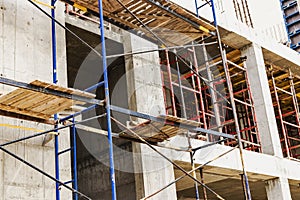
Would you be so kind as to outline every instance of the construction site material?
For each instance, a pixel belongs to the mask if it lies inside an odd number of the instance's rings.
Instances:
[[[253,104],[252,91],[248,78],[248,69],[245,63],[246,58],[240,56],[240,52],[223,45],[218,30],[216,18],[214,1],[210,0],[206,5],[211,5],[214,19],[213,25],[169,1],[154,1],[150,0],[136,1],[81,1],[67,1],[79,9],[87,11],[92,10],[99,13],[100,22],[101,48],[102,52],[97,54],[102,60],[104,79],[83,91],[91,91],[103,86],[105,100],[95,99],[95,96],[85,92],[57,86],[56,29],[55,9],[51,9],[52,36],[53,84],[36,81],[28,84],[6,79],[0,78],[1,83],[21,88],[0,97],[1,113],[12,112],[15,116],[26,115],[22,119],[33,118],[47,121],[54,113],[54,129],[29,136],[1,145],[0,149],[41,173],[42,171],[24,160],[20,159],[2,147],[11,144],[49,133],[55,131],[55,178],[43,172],[42,174],[56,182],[56,200],[60,199],[60,187],[72,182],[72,188],[68,187],[74,194],[74,199],[78,199],[79,195],[89,198],[78,191],[77,181],[76,126],[86,120],[76,122],[75,117],[97,106],[105,106],[105,114],[93,117],[93,119],[106,116],[107,131],[104,135],[108,138],[109,179],[111,183],[111,192],[113,200],[117,199],[113,146],[113,136],[116,136],[143,143],[184,174],[161,189],[145,197],[146,199],[157,194],[186,176],[192,180],[195,188],[196,198],[201,198],[198,186],[202,186],[205,199],[210,191],[217,199],[225,199],[204,183],[203,176],[204,166],[239,147],[241,179],[244,189],[244,195],[247,200],[252,199],[247,173],[247,166],[244,162],[243,149],[261,152],[261,141],[257,126],[256,111]],[[108,81],[108,71],[104,30],[104,19],[129,29],[163,46],[159,50],[161,61],[161,71],[163,82],[164,99],[166,115],[154,116],[111,105]],[[287,156],[297,158],[299,145],[293,142],[299,142],[298,136],[286,134],[287,125],[299,130],[299,120],[291,121],[283,119],[289,114],[282,112],[277,92],[282,92],[293,97],[292,98],[281,97],[293,101],[294,112],[298,115],[299,111],[295,86],[293,80],[289,80],[291,92],[287,92],[284,83],[279,87],[272,71],[272,80],[281,125],[285,126],[282,130],[282,138]],[[185,135],[188,140],[188,147],[182,152],[190,154],[190,166],[193,170],[186,170],[154,147],[152,143],[163,142],[177,135]],[[195,152],[201,149],[220,143],[233,147],[228,151],[199,166],[195,166],[194,160]],[[72,153],[73,178],[66,182],[61,182],[59,157],[68,151]],[[129,128],[111,116],[112,111],[148,120],[132,128]],[[65,109],[69,109],[73,103],[89,103],[93,105],[79,112],[60,119],[56,113]],[[59,148],[59,135],[57,131],[71,126],[71,147],[61,150]],[[193,147],[191,141],[192,134],[197,138],[211,142],[210,144],[202,147]],[[123,127],[124,131],[119,134],[112,133],[111,120]],[[60,127],[58,123],[63,123],[67,120],[72,120],[71,124]],[[124,54],[122,56],[142,54],[143,51]],[[201,180],[197,179],[196,170],[201,170]],[[193,41],[201,39],[201,45],[195,45]],[[214,54],[213,58],[208,58],[208,53]],[[55,6],[55,1],[51,1],[51,8]],[[186,101],[186,97],[191,97],[192,101]],[[179,37],[183,33],[188,37]],[[206,43],[207,39],[214,41]],[[199,52],[204,56],[199,58]],[[169,30],[175,32],[170,35]],[[65,26],[60,24],[67,31]],[[80,37],[75,37],[81,41]],[[209,45],[213,45],[210,50]]]
[[[136,17],[140,19],[163,41],[169,46],[182,45],[189,43],[204,36],[208,36],[215,31],[215,27],[210,24],[206,21],[197,17],[196,16],[170,1],[161,1],[144,0],[140,1],[122,1],[122,4],[135,13]],[[150,33],[128,12],[119,4],[117,0],[109,1],[104,0],[103,3],[103,15],[105,19],[119,25],[123,26],[127,29],[131,30],[155,41],[160,45],[164,45],[159,41]],[[76,1],[77,4],[87,8],[99,14],[98,1],[88,1],[82,0],[80,1]],[[76,2],[71,0],[64,1],[72,5]]]
[[[184,42],[181,44],[185,44],[199,38],[210,35],[216,35],[211,32],[217,30],[213,26],[209,25],[199,18],[193,17],[193,15],[180,8],[174,13],[175,8],[167,9],[166,6],[170,2],[165,2],[161,6],[158,2],[150,1],[146,2],[152,5],[154,5],[159,8],[161,12],[166,12],[165,15],[172,15],[177,20],[171,20],[177,24],[172,24],[172,28],[179,33],[181,29],[186,33],[186,29],[196,29],[192,36],[192,40],[186,40],[181,38],[176,42]],[[105,101],[106,105],[107,128],[109,147],[110,175],[112,195],[112,199],[116,199],[116,193],[113,156],[112,133],[110,120],[111,120],[110,111],[114,108],[110,106],[108,83],[106,56],[104,32],[103,9],[105,14],[109,14],[102,7],[102,0],[98,1],[100,20],[100,30],[102,49],[102,57],[104,76]],[[170,43],[170,40],[166,42],[161,42],[165,40],[172,39],[171,41],[174,42],[176,38],[166,37],[153,32],[153,28],[157,26],[151,27],[149,22],[147,23],[143,22],[139,19],[141,12],[134,14],[130,11],[131,7],[119,2],[120,6],[124,7],[126,11],[128,11],[146,30],[146,35],[149,34],[149,37],[153,39],[158,39],[163,45]],[[193,128],[196,122],[190,123],[191,122],[179,118],[175,115],[174,117],[168,116],[164,120],[160,119],[157,121],[162,121],[166,120],[172,123],[176,127],[166,127],[171,130],[168,133],[168,138],[176,134],[178,129],[176,126],[191,127],[197,131],[198,130],[208,134],[213,132],[217,135],[223,135],[219,132],[215,132],[199,128]],[[56,22],[54,9],[51,13],[52,27],[52,47],[53,69],[53,83],[57,83],[56,60],[56,47],[55,24]],[[58,137],[56,134],[55,139],[55,165],[56,172],[55,179],[60,181],[60,176],[59,155],[75,148],[74,147],[67,150],[59,151],[58,144]],[[222,199],[220,196],[196,178],[195,173],[193,176],[189,175],[186,171],[159,152],[158,153],[195,181],[196,191],[198,183],[213,193],[219,198]],[[60,198],[59,184],[56,181],[56,199],[59,200]],[[137,134],[134,134],[137,138],[141,140],[154,150],[155,150],[147,141]],[[181,89],[181,97],[184,103],[182,86],[180,80],[180,76],[178,76],[180,91]],[[181,61],[187,64],[181,56],[175,56],[176,61]],[[223,54],[221,41],[219,38],[218,41],[221,55]],[[139,115],[146,118],[150,116],[141,115],[130,111],[128,114],[133,115]],[[246,172],[244,170],[244,178],[246,186],[248,184]],[[240,149],[242,148],[238,129],[237,129]],[[71,182],[76,186],[76,181],[74,179],[68,182]],[[178,63],[176,63],[178,74],[180,69]],[[214,7],[213,1],[211,1],[213,12],[215,12]],[[226,66],[225,61],[222,57],[223,66]],[[54,114],[54,119],[57,120],[58,115]],[[189,17],[194,19],[198,24],[192,21]],[[55,2],[53,0],[51,6],[54,6]],[[248,195],[247,195],[247,200],[252,198]],[[184,113],[185,111],[185,104],[183,103]],[[157,18],[154,14],[150,16]],[[102,104],[97,101],[98,106]],[[117,109],[120,111],[124,111],[124,109]],[[248,193],[250,188],[246,187]],[[116,19],[123,19],[120,16]],[[133,22],[130,25],[136,26]],[[183,29],[181,25],[186,25]],[[217,33],[217,38],[221,37]],[[175,106],[175,101],[173,101],[173,106]],[[216,20],[213,24],[217,25]],[[139,5],[140,1],[135,3]],[[171,4],[167,6],[176,6]],[[185,119],[187,116],[185,113],[184,115]],[[75,156],[73,162],[76,162]],[[200,125],[199,121],[196,126]],[[125,13],[119,11],[117,13]],[[56,124],[54,128],[58,128]],[[75,129],[73,125],[73,133]],[[204,27],[205,24],[208,28]],[[130,24],[124,24],[128,26]],[[178,124],[179,121],[182,124]],[[131,131],[129,132],[133,133],[135,132]],[[72,144],[76,146],[76,143]],[[31,2],[37,7],[33,2]],[[213,14],[215,18],[215,13]],[[152,30],[149,29],[150,26]],[[176,114],[174,109],[174,114]]]
[[[4,111],[8,111],[22,115],[32,116],[33,117],[43,119],[47,119],[51,118],[53,114],[57,113],[69,108],[73,105],[78,104],[84,104],[84,102],[74,101],[74,100],[54,95],[45,94],[38,92],[20,88],[13,91],[0,97],[0,109]],[[54,91],[58,91],[63,93],[72,95],[73,94],[80,95],[85,94],[81,92],[79,93],[74,90],[52,85],[42,82],[38,81],[34,81],[29,84],[40,87],[40,89],[48,88]]]
[[[189,130],[180,127],[181,124],[188,125],[192,127],[197,127],[201,124],[194,121],[188,120],[187,120],[169,115],[170,116],[161,116],[157,117],[160,118],[167,122],[167,123],[163,124],[158,122],[152,121],[148,121],[141,124],[140,124],[132,129],[130,129],[147,141],[150,142],[156,143],[157,142],[161,142],[177,135],[181,135],[186,133]],[[130,131],[125,131],[121,133],[120,132],[120,137],[132,137],[138,139],[132,135]],[[176,127],[171,124],[175,123],[179,125],[179,127]]]

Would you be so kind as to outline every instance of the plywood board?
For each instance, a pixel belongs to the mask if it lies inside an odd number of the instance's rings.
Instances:
[[[120,137],[124,137],[138,139],[138,137],[133,134],[132,131],[137,134],[144,139],[149,142],[162,142],[167,139],[175,136],[187,133],[188,130],[185,128],[174,126],[173,127],[172,123],[176,123],[178,125],[182,124],[183,125],[187,125],[193,127],[198,127],[202,124],[201,123],[194,121],[176,117],[174,116],[169,115],[165,116],[159,116],[158,118],[164,119],[166,123],[161,123],[153,121],[148,121],[141,124],[131,129],[131,131],[127,130],[126,130],[121,133],[120,132]]]
[[[84,104],[84,102],[75,101],[71,99],[54,95],[22,88],[19,88],[1,96],[0,97],[0,110],[6,112],[15,113],[19,115],[24,115],[40,119],[47,119],[51,118],[53,114],[58,113],[66,109],[70,109],[71,106],[77,104]],[[67,94],[82,96],[83,97],[94,98],[94,95],[89,93],[84,92],[70,88],[65,88],[57,85],[35,80],[29,84],[42,88],[41,89],[49,89]]]

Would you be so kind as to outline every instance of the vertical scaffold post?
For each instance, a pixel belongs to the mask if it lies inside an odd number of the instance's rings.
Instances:
[[[175,48],[174,51],[175,59],[176,63],[177,77],[180,91],[182,111],[183,115],[184,118],[187,119],[187,115],[186,110],[185,100],[183,92],[182,84],[181,79],[181,75],[178,61],[177,52]],[[196,200],[198,200],[200,199],[198,187],[198,183],[196,182],[194,182],[195,190]],[[190,158],[192,170],[196,169],[195,168],[194,160],[192,151],[191,153],[190,151]],[[188,141],[189,149],[192,149],[191,140],[190,132],[188,130],[187,135],[187,137]],[[195,179],[198,177],[196,177],[196,173],[194,170],[193,174],[192,174]]]
[[[55,19],[55,9],[51,9],[51,15],[52,19],[51,21],[52,39],[52,58],[53,72],[52,70],[53,76],[53,83],[56,84],[58,80],[57,79],[57,70],[56,45],[56,30],[55,23],[56,23],[54,19]],[[55,147],[55,178],[58,180],[60,180],[59,166],[59,146],[58,135],[55,135],[54,143]],[[60,186],[58,182],[56,182],[56,200],[60,200]],[[51,0],[51,6],[55,7],[56,0]],[[58,118],[57,114],[54,115],[54,120],[57,120]],[[55,125],[55,128],[57,128],[57,125]]]
[[[214,26],[217,27],[218,26],[217,22],[216,15],[215,7],[214,0],[210,0],[211,4],[212,11],[214,23]]]
[[[77,152],[76,135],[76,130],[75,121],[75,117],[73,117],[72,120],[73,125],[71,129],[72,129],[71,133],[72,143],[72,148],[71,146],[73,153],[73,182],[73,189],[78,190],[77,175]],[[76,193],[73,194],[73,199],[76,200],[78,200],[78,194]]]
[[[109,151],[110,172],[111,188],[112,196],[112,200],[116,200],[117,199],[116,194],[115,177],[113,150],[112,134],[111,125],[111,114],[110,103],[109,92],[108,77],[108,73],[106,57],[106,50],[104,32],[104,24],[103,13],[102,0],[98,0],[99,15],[100,21],[100,34],[101,40],[102,56],[103,72],[104,80],[105,100],[106,104],[107,128],[108,135]]]
[[[243,181],[245,185],[245,199],[250,200],[252,199],[250,189],[247,173],[245,169],[243,150],[241,139],[241,133],[239,127],[236,109],[232,85],[230,81],[230,76],[228,68],[226,56],[226,52],[223,49],[217,22],[216,12],[215,7],[214,0],[210,0],[213,14],[214,24],[216,28],[216,32],[217,40],[219,47],[219,48],[221,55],[223,67],[225,71],[225,74],[227,82],[228,89],[229,91],[230,101],[234,117],[236,132],[238,139],[239,149],[241,162],[242,166],[243,176],[244,180]]]
[[[199,17],[199,13],[198,4],[198,0],[195,0],[196,11],[197,17]]]

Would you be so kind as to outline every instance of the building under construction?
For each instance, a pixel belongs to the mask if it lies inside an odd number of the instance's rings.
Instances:
[[[282,200],[300,199],[300,112],[299,108],[300,94],[300,29],[299,0],[229,0],[193,0],[187,1],[171,0],[0,0],[0,140],[0,200],[52,200],[85,199],[102,200],[115,199],[130,200],[137,199],[166,200],[255,199]]]

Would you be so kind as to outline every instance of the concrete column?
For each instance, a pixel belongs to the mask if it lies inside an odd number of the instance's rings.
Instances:
[[[250,83],[250,87],[253,95],[254,109],[256,114],[258,130],[260,134],[261,144],[263,153],[279,157],[283,157],[275,115],[270,91],[265,66],[264,60],[261,47],[259,45],[252,43],[252,44],[241,49],[242,56],[247,56],[246,65],[249,79]],[[266,188],[268,199],[271,200],[275,199],[278,200],[290,200],[291,198],[290,190],[288,182],[288,179],[280,177],[266,182]]]
[[[264,60],[261,47],[254,43],[241,49],[242,56],[247,56],[246,65],[251,89],[253,96],[254,107],[257,119],[257,124],[260,135],[262,150],[263,153],[280,157],[282,157],[282,151],[278,131],[270,90],[269,88],[267,75],[266,73]]]
[[[271,180],[265,182],[266,184],[265,189],[266,187],[267,196],[269,200],[274,200],[272,199],[281,200],[291,200],[290,188],[289,187],[288,179],[279,177],[279,178]]]
[[[125,57],[126,67],[126,78],[127,78],[129,105],[130,109],[156,116],[165,113],[164,102],[160,69],[158,52],[129,56]],[[174,180],[174,171],[173,166],[169,163],[167,161],[145,145],[137,144],[133,143],[133,147],[134,161],[137,199],[139,199],[155,192],[173,180]],[[137,36],[126,32],[124,32],[124,49],[125,53],[130,52],[134,52],[149,49],[157,49],[156,45]],[[167,189],[150,199],[157,200],[163,199],[166,200],[171,200],[176,199],[176,189],[174,184]],[[141,123],[143,120],[132,118],[131,121],[135,121],[137,123]]]

